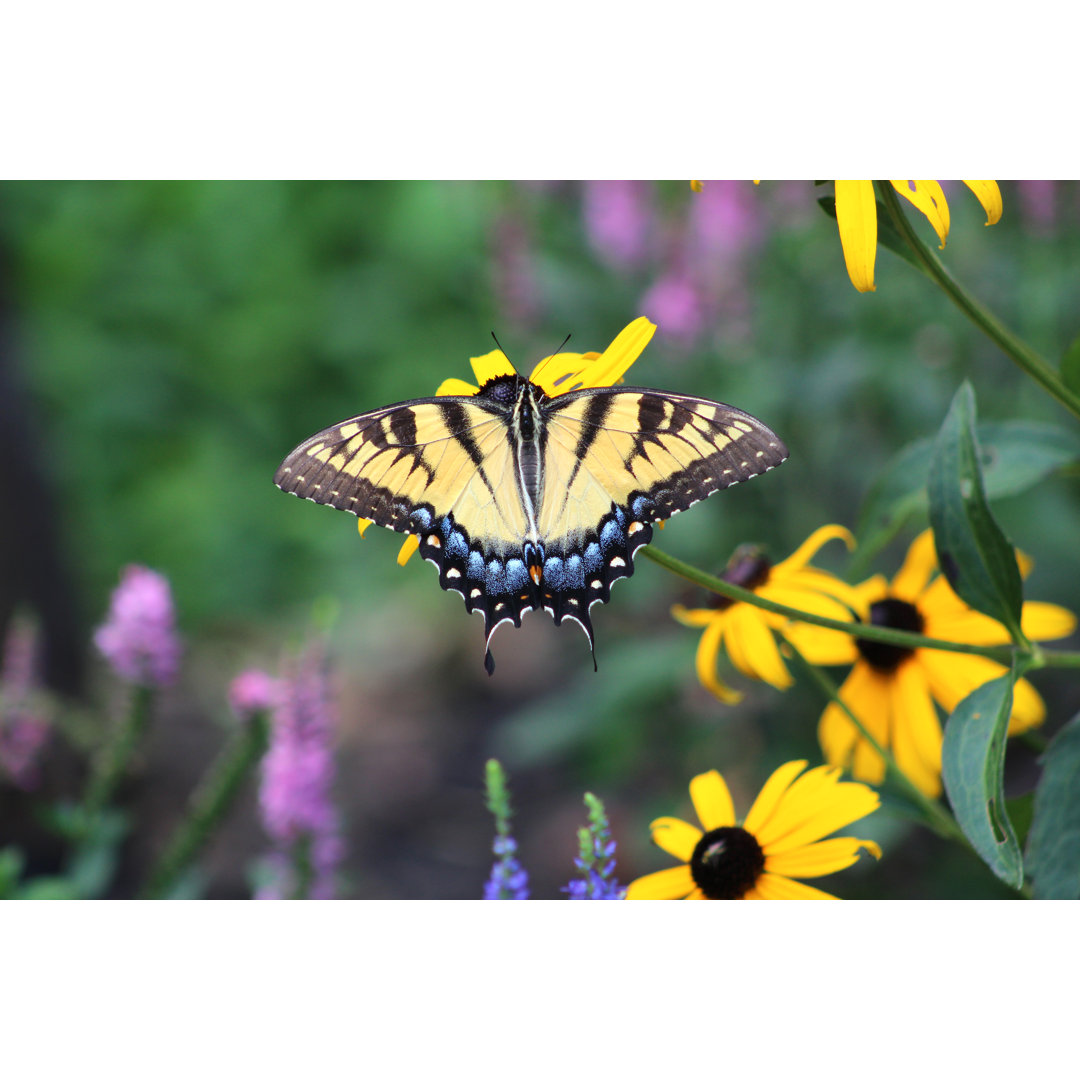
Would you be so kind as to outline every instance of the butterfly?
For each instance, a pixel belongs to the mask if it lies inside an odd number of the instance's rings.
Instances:
[[[307,438],[284,459],[273,480],[283,491],[352,513],[399,532],[417,535],[422,556],[438,568],[440,587],[460,593],[469,612],[481,612],[485,622],[485,669],[492,674],[491,636],[505,622],[519,627],[524,613],[543,607],[559,625],[567,618],[581,625],[596,657],[590,607],[609,600],[612,583],[633,573],[634,553],[652,539],[652,527],[711,494],[775,468],[789,456],[783,442],[761,421],[734,407],[702,398],[638,387],[587,388],[552,396],[520,374],[505,374],[489,379],[474,396],[443,396],[405,401],[353,417]]]

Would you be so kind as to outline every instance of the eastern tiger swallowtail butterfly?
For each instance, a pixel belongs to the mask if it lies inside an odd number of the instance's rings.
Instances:
[[[787,458],[787,448],[769,428],[748,413],[706,399],[636,387],[586,388],[551,397],[521,375],[501,375],[486,382],[475,396],[444,396],[412,400],[368,412],[328,428],[306,439],[285,458],[274,478],[280,489],[418,537],[422,556],[437,567],[441,588],[461,594],[469,612],[482,612],[485,622],[485,669],[494,671],[490,642],[495,630],[508,621],[519,627],[524,612],[544,607],[559,625],[566,618],[580,624],[594,649],[590,607],[609,600],[612,583],[633,573],[633,555],[652,538],[652,527],[709,495],[774,468]]]

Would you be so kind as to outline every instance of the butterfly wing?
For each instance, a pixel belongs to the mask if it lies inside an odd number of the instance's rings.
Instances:
[[[706,399],[639,388],[590,388],[560,396],[544,405],[547,441],[544,458],[544,489],[537,529],[545,542],[541,601],[559,623],[566,616],[579,622],[593,642],[588,610],[595,603],[608,601],[612,582],[633,573],[633,555],[652,538],[652,523],[666,519],[719,490],[754,477],[784,462],[788,449],[765,424],[739,409]]]
[[[461,593],[469,611],[484,613],[488,639],[496,626],[507,619],[520,626],[522,611],[538,606],[538,594],[522,555],[527,524],[514,473],[514,448],[508,434],[506,407],[479,398],[446,396],[401,403],[352,418],[308,438],[288,455],[275,475],[275,483],[285,491],[371,519],[378,525],[419,536],[421,555],[438,567],[441,588]]]

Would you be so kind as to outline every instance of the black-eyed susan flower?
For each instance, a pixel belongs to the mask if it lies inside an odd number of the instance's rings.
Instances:
[[[664,817],[651,823],[652,841],[683,864],[641,877],[630,884],[626,899],[834,899],[832,895],[793,879],[822,877],[853,865],[863,848],[877,858],[882,854],[876,842],[849,837],[825,837],[873,812],[879,805],[878,794],[861,783],[840,781],[840,770],[823,765],[804,772],[807,761],[791,761],[776,769],[766,782],[740,826],[737,822],[733,801],[725,781],[715,769],[697,776],[690,782],[690,796],[702,828],[676,818]]]
[[[626,326],[603,352],[557,352],[540,361],[528,377],[550,397],[580,389],[615,385],[641,354],[655,332],[657,326],[645,317],[639,317]],[[499,376],[516,374],[515,369],[500,348],[469,360],[478,384],[472,384],[457,378],[445,379],[436,392],[437,396],[475,396],[486,383]],[[403,566],[419,546],[419,537],[409,534],[401,546],[397,561]],[[359,518],[358,529],[361,536],[372,523],[369,519]]]
[[[925,648],[910,649],[858,638],[850,644],[850,658],[855,664],[841,688],[839,696],[883,747],[890,749],[900,770],[924,793],[935,798],[940,792],[942,728],[934,702],[948,713],[975,688],[1005,673],[1006,668],[986,657]],[[901,568],[890,584],[880,574],[856,588],[873,624],[917,632],[929,637],[961,643],[992,645],[1008,643],[1008,632],[1002,624],[972,609],[954,593],[944,575],[939,574],[932,533],[928,529],[913,542]],[[880,784],[886,767],[882,757],[858,731],[840,705],[834,702],[826,708],[819,722],[819,739],[827,762],[849,768],[857,779]],[[1024,602],[1020,626],[1031,640],[1045,640],[1067,636],[1076,628],[1076,616],[1054,603]],[[1044,702],[1027,679],[1015,683],[1009,734],[1016,734],[1041,724],[1045,715]],[[791,633],[792,641],[800,650],[817,635],[817,628],[805,624]],[[1022,575],[1030,571],[1030,560],[1019,558]]]
[[[877,211],[873,182],[869,180],[836,180],[835,185],[835,209],[845,261],[850,279],[857,290],[863,292],[875,290],[874,273],[877,244]],[[950,224],[949,208],[941,185],[936,181],[892,180],[891,184],[896,191],[914,205],[928,220],[938,236],[941,248],[945,246]],[[1002,197],[996,181],[963,181],[979,201],[987,215],[987,225],[996,223],[1002,214]]]
[[[738,671],[782,690],[793,684],[773,633],[788,627],[788,618],[748,604],[716,596],[711,607],[689,609],[677,604],[671,612],[683,625],[704,629],[696,653],[696,670],[702,685],[727,704],[739,701],[742,695],[726,686],[716,675],[717,658],[721,645]],[[853,546],[854,540],[850,532],[837,524],[820,527],[789,557],[773,566],[757,549],[739,548],[721,577],[766,599],[814,614],[845,621],[865,612],[856,589],[828,572],[809,566],[809,561],[827,541],[838,538]],[[845,663],[851,652],[850,637],[840,631],[821,630],[799,646],[808,662],[823,665]]]

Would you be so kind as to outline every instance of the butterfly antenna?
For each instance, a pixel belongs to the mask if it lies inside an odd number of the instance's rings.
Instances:
[[[497,346],[507,360],[516,371],[516,366],[510,361],[505,349],[501,345],[493,329],[491,335]]]

